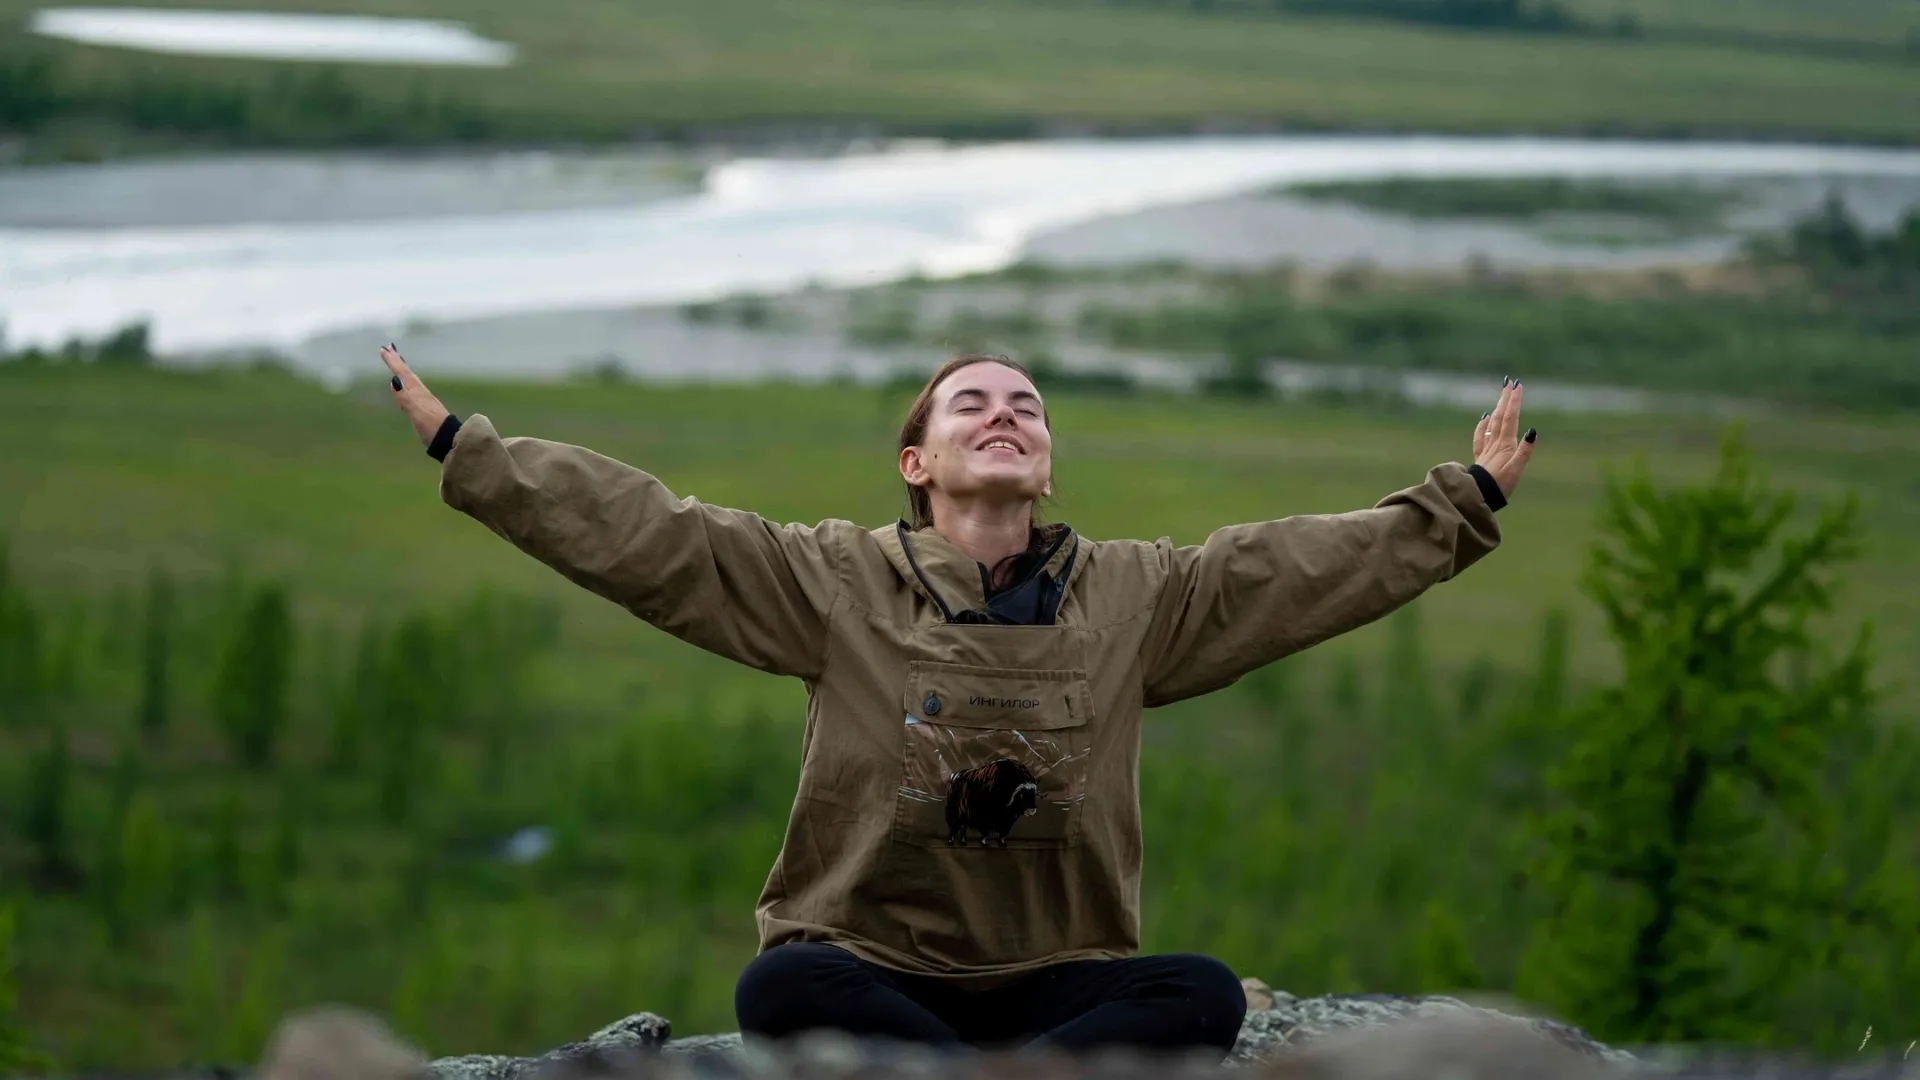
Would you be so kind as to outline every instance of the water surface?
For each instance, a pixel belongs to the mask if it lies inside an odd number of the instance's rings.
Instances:
[[[718,163],[697,191],[662,197],[617,184],[606,199],[556,206],[457,204],[446,212],[393,213],[385,196],[338,200],[325,220],[262,212],[225,222],[204,207],[246,206],[258,174],[201,178],[200,211],[94,217],[47,225],[20,219],[0,227],[0,318],[12,343],[56,344],[74,335],[98,336],[139,318],[150,321],[155,347],[168,352],[291,347],[330,332],[363,331],[374,337],[412,324],[680,302],[744,291],[781,292],[809,285],[866,285],[918,273],[935,276],[999,269],[1024,255],[1042,238],[1077,226],[1261,191],[1280,183],[1403,176],[1784,177],[1810,183],[1841,176],[1901,185],[1920,183],[1920,151],[1820,146],[1628,142],[1507,138],[1261,136],[1031,142],[960,147],[913,146],[828,158],[751,158]],[[0,191],[9,205],[48,199],[35,185],[96,183],[110,189],[131,165],[106,165],[56,175],[17,171]]]
[[[428,65],[503,66],[512,63],[516,51],[512,45],[482,38],[461,24],[440,21],[359,16],[266,12],[177,10],[109,7],[46,8],[35,13],[27,27],[33,33],[87,44],[166,53],[289,60]]]

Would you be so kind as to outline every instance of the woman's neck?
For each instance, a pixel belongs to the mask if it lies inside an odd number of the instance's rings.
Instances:
[[[1032,505],[1029,501],[1011,505],[958,504],[936,499],[934,503],[934,531],[991,571],[996,587],[1005,584],[1004,577],[1009,573],[1013,558],[1025,552],[1031,544]]]

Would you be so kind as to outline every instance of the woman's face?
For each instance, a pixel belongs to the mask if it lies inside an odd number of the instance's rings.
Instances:
[[[954,371],[935,390],[925,432],[920,445],[902,451],[901,472],[907,482],[953,498],[1003,499],[1009,502],[1030,501],[1048,493],[1051,470],[1051,438],[1043,419],[1043,404],[1034,385],[1019,372],[998,363],[981,362]]]

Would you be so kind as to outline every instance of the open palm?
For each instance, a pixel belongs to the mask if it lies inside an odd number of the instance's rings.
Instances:
[[[1484,468],[1494,479],[1504,495],[1511,496],[1535,448],[1536,431],[1530,427],[1522,438],[1518,429],[1523,393],[1520,381],[1507,378],[1494,410],[1483,416],[1475,430],[1473,445],[1474,462]]]

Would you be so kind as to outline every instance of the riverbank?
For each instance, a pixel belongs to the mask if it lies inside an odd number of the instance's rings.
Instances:
[[[706,166],[698,192],[667,196],[653,179],[598,202],[486,212],[354,213],[351,195],[293,201],[344,207],[344,216],[197,221],[166,226],[100,218],[98,197],[64,212],[93,222],[0,229],[0,317],[15,348],[111,334],[133,320],[149,322],[154,349],[167,355],[293,349],[320,335],[376,327],[390,341],[410,324],[712,300],[734,294],[869,286],[919,275],[934,278],[1002,270],[1047,238],[1078,231],[1051,254],[1070,264],[1115,264],[1170,257],[1200,264],[1352,261],[1377,251],[1383,261],[1531,263],[1616,263],[1646,254],[1644,239],[1620,246],[1533,235],[1503,223],[1425,223],[1280,200],[1223,202],[1289,184],[1415,176],[1435,178],[1554,176],[1734,182],[1786,179],[1801,186],[1798,206],[1817,199],[1823,185],[1866,178],[1911,191],[1920,181],[1920,154],[1847,147],[1497,139],[1215,138],[1146,141],[1074,140],[982,146],[894,145],[838,157],[732,158]],[[100,188],[143,167],[116,165],[20,176],[9,202],[37,183],[54,205],[85,184]],[[238,164],[216,183],[217,161],[188,205],[243,208],[263,201],[253,169]],[[398,187],[417,183],[404,165],[365,167]],[[1722,236],[1680,242],[1724,249],[1742,234],[1737,228]],[[1661,258],[1673,258],[1673,244],[1653,243]]]
[[[367,342],[396,338],[423,376],[552,383],[584,378],[661,385],[843,384],[874,386],[919,378],[938,357],[963,350],[1007,354],[1036,369],[1042,386],[1108,394],[1259,395],[1261,388],[1233,382],[1225,346],[1201,341],[1193,349],[1127,346],[1089,320],[1103,314],[1191,308],[1247,282],[1268,281],[1273,271],[1219,272],[1168,262],[1107,269],[1052,270],[1033,264],[952,281],[911,280],[872,287],[740,295],[713,302],[587,309],[408,324],[398,331],[377,327],[319,335],[285,354],[284,361],[339,391],[367,374]],[[1488,374],[1421,366],[1382,366],[1361,357],[1307,359],[1278,353],[1262,359],[1258,374],[1268,392],[1301,400],[1367,401],[1377,406],[1481,407]],[[1656,390],[1596,373],[1564,379],[1550,357],[1535,357],[1528,386],[1530,408],[1552,412],[1760,416],[1779,404],[1706,381]],[[1509,281],[1562,282],[1583,293],[1643,294],[1679,281],[1707,295],[1733,276],[1708,265],[1640,271],[1514,274]],[[1391,276],[1349,268],[1289,271],[1282,288],[1322,297],[1341,289],[1382,298],[1417,282],[1432,290],[1462,290],[1470,278],[1460,270]]]
[[[1033,367],[1043,385],[1124,394],[1145,390],[1474,407],[1488,379],[1525,367],[1538,410],[1751,415],[1774,409],[1913,410],[1920,402],[1910,351],[1919,332],[1911,302],[1920,274],[1907,247],[1920,232],[1920,200],[1898,220],[1865,228],[1837,197],[1779,229],[1710,238],[1732,257],[1681,262],[1663,247],[1619,252],[1602,244],[1594,261],[1577,245],[1547,243],[1497,262],[1478,253],[1454,265],[1394,246],[1397,263],[1254,257],[1259,229],[1240,229],[1241,246],[1216,244],[1207,229],[1162,230],[1165,218],[1193,220],[1195,205],[1158,209],[1065,230],[1081,263],[1025,259],[1002,270],[938,279],[916,276],[872,286],[752,293],[676,305],[633,305],[368,326],[317,335],[284,354],[287,363],[339,388],[363,373],[368,341],[399,340],[419,368],[469,378],[638,379],[650,382],[912,383],[941,354],[984,351],[1014,356]],[[1224,199],[1208,207],[1224,221],[1259,222],[1274,198]],[[1057,250],[1058,235],[1042,234],[1026,250]],[[1163,254],[1150,262],[1116,262],[1118,252]]]

